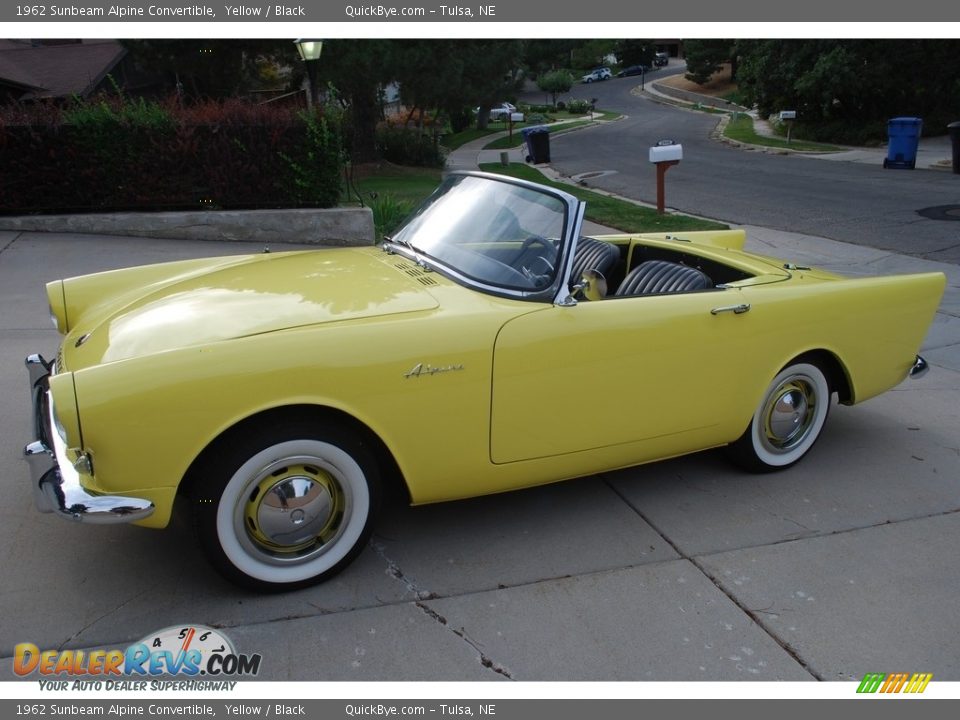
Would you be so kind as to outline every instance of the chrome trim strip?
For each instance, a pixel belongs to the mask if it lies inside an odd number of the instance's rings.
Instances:
[[[79,473],[67,460],[65,443],[54,429],[54,408],[47,381],[51,365],[39,355],[30,355],[25,362],[30,375],[34,422],[40,438],[29,443],[24,449],[24,457],[29,467],[34,500],[38,510],[42,512],[54,512],[61,517],[92,524],[109,524],[133,522],[150,516],[155,508],[152,502],[138,498],[92,494],[82,487]]]
[[[917,379],[924,376],[930,369],[927,361],[921,356],[917,354],[915,362],[908,374],[909,379]]]

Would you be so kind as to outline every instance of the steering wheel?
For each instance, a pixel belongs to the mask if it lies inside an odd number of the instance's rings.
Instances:
[[[510,265],[494,258],[472,251],[465,251],[470,253],[470,263],[477,275],[487,281],[526,289],[531,287],[532,280],[526,273],[519,271]]]
[[[528,266],[521,266],[521,271],[526,278],[533,283],[535,287],[541,288],[549,284],[551,276],[555,274],[555,267],[554,262],[557,255],[557,249],[549,240],[537,235],[531,235],[524,240],[517,258],[523,258],[534,245],[538,245],[544,249],[545,253],[535,255]],[[534,270],[533,264],[539,260],[545,267],[544,271],[538,272]]]

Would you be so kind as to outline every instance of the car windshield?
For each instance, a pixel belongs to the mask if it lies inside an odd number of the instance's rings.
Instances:
[[[524,295],[545,291],[554,285],[561,267],[561,246],[567,219],[567,204],[563,198],[544,189],[483,176],[454,174],[449,176],[390,240],[395,244],[405,246],[452,276],[482,289]]]

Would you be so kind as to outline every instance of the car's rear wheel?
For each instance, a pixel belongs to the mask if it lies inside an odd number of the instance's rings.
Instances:
[[[360,553],[368,540],[379,497],[379,482],[376,462],[363,444],[337,428],[284,421],[231,437],[225,448],[203,462],[196,501],[198,529],[201,544],[213,565],[230,580],[248,588],[270,591],[290,590],[325,580],[343,569]]]
[[[798,462],[813,447],[825,424],[830,409],[831,391],[826,375],[818,366],[809,362],[796,362],[786,367],[771,381],[760,402],[747,429],[739,439],[728,447],[728,453],[732,460],[742,467],[755,472],[768,472],[786,468]]]

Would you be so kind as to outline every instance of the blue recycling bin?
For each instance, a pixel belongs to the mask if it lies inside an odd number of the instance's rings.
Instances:
[[[546,163],[550,163],[550,152],[549,129],[543,125],[529,127],[521,129],[521,134],[524,140],[527,150],[526,157],[526,161],[535,164]]]
[[[913,117],[899,117],[888,120],[888,151],[883,163],[883,168],[915,169],[917,153],[922,127],[922,119]]]

